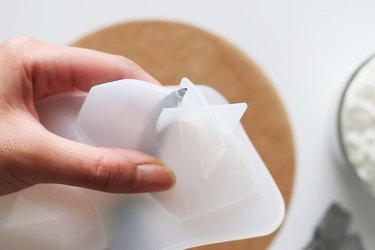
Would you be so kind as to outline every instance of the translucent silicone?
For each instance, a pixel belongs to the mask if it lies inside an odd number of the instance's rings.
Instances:
[[[258,192],[257,186],[248,154],[243,143],[236,138],[234,131],[247,107],[246,103],[221,105],[213,106],[208,104],[205,98],[200,92],[186,77],[181,83],[178,89],[183,90],[184,96],[179,95],[178,91],[165,88],[157,85],[134,80],[120,81],[95,87],[89,92],[79,113],[76,126],[79,137],[86,143],[101,146],[113,146],[140,150],[156,156],[168,165],[174,172],[178,181],[172,190],[152,195],[168,212],[183,217],[195,216],[213,211],[244,199]]]
[[[123,80],[94,87],[89,94],[77,92],[63,94],[47,98],[35,104],[41,123],[52,132],[68,139],[99,146],[123,147],[141,150],[161,158],[173,169],[177,177],[176,186],[170,191],[151,194],[126,195],[108,194],[82,189],[50,184],[37,186],[0,199],[0,241],[7,249],[51,249],[182,249],[207,244],[259,236],[271,233],[280,225],[284,215],[284,207],[282,197],[267,169],[239,122],[247,104],[229,104],[220,93],[206,86],[195,86],[185,78],[180,85],[167,88],[136,80]]]
[[[0,239],[1,245],[0,249],[103,249],[108,246],[106,237],[102,227],[102,223],[97,212],[87,197],[81,190],[60,185],[38,185],[36,186],[1,198],[0,207]]]

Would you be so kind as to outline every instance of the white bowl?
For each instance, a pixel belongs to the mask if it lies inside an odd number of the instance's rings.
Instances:
[[[340,97],[337,113],[336,128],[336,133],[339,150],[345,165],[349,168],[368,191],[375,196],[375,57],[371,57],[362,64],[354,73],[346,85]]]

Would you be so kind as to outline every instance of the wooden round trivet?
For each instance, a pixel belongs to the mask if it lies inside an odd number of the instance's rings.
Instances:
[[[249,107],[242,119],[242,123],[256,148],[268,167],[272,175],[280,188],[287,205],[292,191],[295,164],[294,145],[289,121],[282,103],[277,93],[270,82],[257,65],[239,50],[221,38],[200,29],[183,24],[163,21],[138,21],[108,27],[88,35],[77,41],[73,45],[125,56],[133,60],[157,79],[163,84],[178,84],[181,78],[185,76],[194,82],[211,86],[223,94],[231,103],[240,102],[247,102]],[[201,247],[195,249],[253,249],[265,249],[276,234],[268,236]]]

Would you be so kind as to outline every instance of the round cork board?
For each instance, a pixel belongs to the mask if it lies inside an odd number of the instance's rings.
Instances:
[[[224,95],[230,103],[247,102],[249,107],[242,119],[242,124],[271,173],[280,188],[287,206],[290,199],[294,175],[295,160],[293,140],[289,121],[282,103],[277,93],[270,82],[254,62],[253,62],[239,50],[225,40],[200,29],[185,24],[163,21],[139,21],[115,25],[92,33],[75,42],[73,46],[82,47],[125,56],[131,59],[142,67],[163,84],[178,84],[181,78],[186,76],[194,82],[211,86]],[[265,249],[274,238],[275,233],[268,236],[217,244],[195,248],[203,250],[214,249]]]

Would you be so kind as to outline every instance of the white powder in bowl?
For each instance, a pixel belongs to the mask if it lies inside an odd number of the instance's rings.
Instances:
[[[353,77],[346,89],[342,100],[339,121],[339,128],[342,147],[347,159],[358,175],[362,179],[369,184],[375,186],[375,58],[373,57],[362,66]]]

